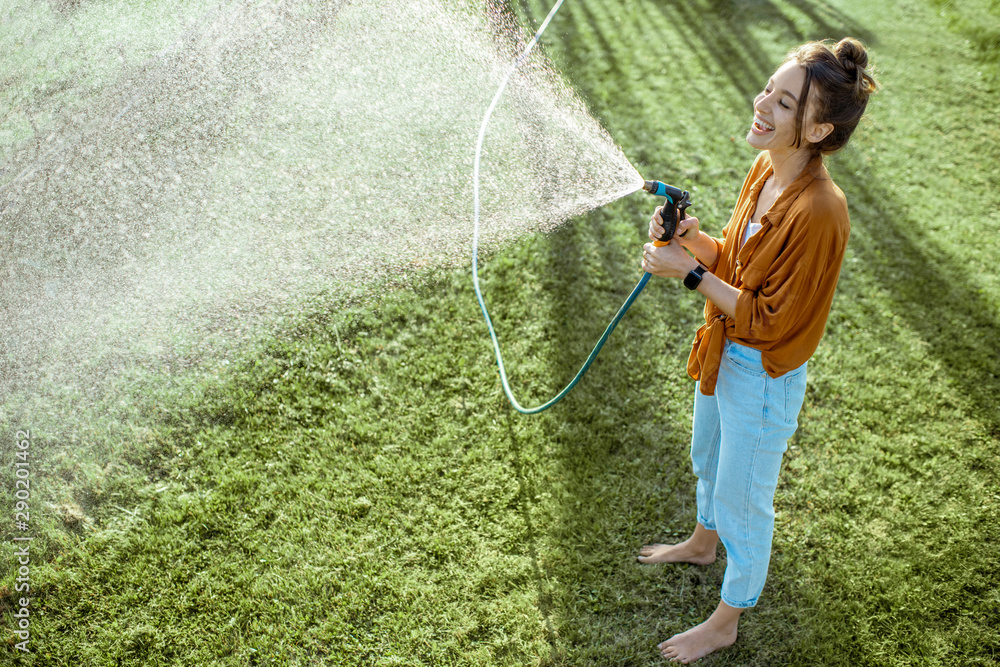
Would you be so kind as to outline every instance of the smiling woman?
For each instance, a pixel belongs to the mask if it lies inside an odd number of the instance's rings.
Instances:
[[[753,102],[754,117],[746,141],[761,152],[745,181],[731,219],[719,240],[700,231],[696,217],[678,223],[679,244],[645,245],[643,268],[654,275],[684,279],[684,285],[706,295],[705,324],[696,332],[687,372],[697,381],[691,453],[697,484],[698,519],[692,537],[679,544],[646,546],[639,552],[640,563],[685,562],[704,565],[714,562],[720,539],[728,554],[719,607],[706,622],[659,644],[663,657],[685,664],[735,642],[740,614],[757,603],[767,575],[774,524],[773,498],[788,439],[795,433],[805,392],[807,363],[823,335],[850,233],[846,198],[827,173],[822,156],[845,146],[863,114],[870,94],[878,88],[867,67],[867,53],[859,41],[846,38],[834,46],[811,41],[791,52]],[[650,239],[662,238],[662,219],[658,208],[650,224]]]

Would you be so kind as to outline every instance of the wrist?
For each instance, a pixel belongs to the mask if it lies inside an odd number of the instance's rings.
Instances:
[[[708,269],[699,263],[695,262],[695,266],[689,271],[683,279],[683,283],[688,289],[693,291],[697,289],[701,283],[704,275]]]
[[[692,250],[700,244],[704,233],[699,229],[695,229],[693,230],[689,230],[683,237],[677,236],[683,246]]]

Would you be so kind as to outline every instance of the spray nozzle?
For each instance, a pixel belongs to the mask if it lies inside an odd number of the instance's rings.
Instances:
[[[658,196],[667,196],[676,201],[682,196],[683,192],[681,189],[664,183],[659,181],[644,181],[643,189],[651,194]]]
[[[653,242],[664,245],[674,237],[678,222],[686,217],[686,209],[692,204],[689,192],[659,181],[644,181],[643,189],[653,195],[666,197],[661,214],[663,219],[665,231],[659,241]]]

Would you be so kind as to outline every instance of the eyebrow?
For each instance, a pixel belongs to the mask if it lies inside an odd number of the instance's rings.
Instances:
[[[796,96],[786,89],[780,89],[780,92],[790,97],[798,105],[798,100]],[[768,85],[773,87],[773,80],[769,80]]]

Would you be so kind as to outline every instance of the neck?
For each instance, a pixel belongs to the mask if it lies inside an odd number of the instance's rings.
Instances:
[[[812,153],[807,149],[801,148],[786,152],[782,151],[768,150],[773,169],[772,180],[780,192],[795,181],[812,158]]]

